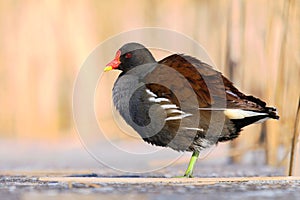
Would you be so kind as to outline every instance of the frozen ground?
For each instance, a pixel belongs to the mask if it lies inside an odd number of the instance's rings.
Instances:
[[[284,176],[284,169],[265,166],[260,156],[261,152],[252,153],[243,164],[234,165],[229,163],[228,159],[224,158],[222,153],[228,151],[225,146],[220,146],[208,157],[198,162],[194,173],[195,179],[187,183],[186,181],[175,181],[172,177],[183,174],[187,164],[190,154],[184,155],[174,162],[159,170],[154,170],[148,173],[136,173],[120,171],[116,171],[97,162],[82,148],[75,143],[69,142],[63,145],[56,146],[51,144],[2,141],[0,147],[0,199],[34,200],[43,199],[80,199],[85,200],[102,199],[158,199],[162,200],[167,199],[299,199],[300,189],[300,179],[294,180],[283,179],[277,180],[261,180],[235,181],[207,181],[208,178],[235,177],[257,177]],[[157,167],[165,159],[169,160],[169,154],[162,153],[155,160],[160,162],[146,160],[141,163],[141,160],[128,160],[128,158],[110,154],[108,147],[102,145],[101,150],[106,152],[110,160],[118,159],[124,166],[129,165],[152,166]],[[83,178],[94,177],[95,181],[91,183],[75,182],[46,181],[40,177],[79,177]],[[154,177],[163,181],[146,182]],[[113,178],[114,182],[105,182],[103,178]],[[123,180],[142,180],[129,183]]]
[[[0,178],[0,195],[1,199],[26,199],[30,200],[41,199],[88,199],[88,200],[101,198],[110,199],[207,199],[299,199],[300,189],[300,179],[296,180],[260,180],[238,181],[224,181],[220,182],[216,181],[205,181],[210,177],[216,177],[261,176],[272,176],[280,174],[282,172],[263,166],[248,166],[238,165],[216,166],[211,167],[207,164],[204,169],[197,170],[197,174],[195,174],[198,178],[191,179],[188,183],[185,179],[179,180],[175,178],[168,178],[161,175],[147,174],[136,175],[119,173],[102,170],[95,172],[84,173],[78,172],[60,172],[59,176],[68,177],[93,178],[92,183],[87,183],[80,181],[65,182],[55,181],[57,176],[50,172],[39,172],[35,174],[26,173],[14,172],[16,174],[11,174],[3,172]],[[180,171],[181,166],[174,166],[165,170],[164,173],[169,174],[174,174],[174,171]],[[41,178],[46,176],[46,179],[55,175],[55,180],[46,181]],[[158,181],[147,182],[147,179],[152,180],[153,177],[157,177]],[[105,182],[105,177],[113,181]],[[142,181],[135,181],[138,179]]]

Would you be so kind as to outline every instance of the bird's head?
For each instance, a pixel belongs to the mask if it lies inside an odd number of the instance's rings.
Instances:
[[[138,43],[128,43],[124,45],[116,52],[116,55],[114,59],[106,65],[104,71],[109,71],[115,69],[122,70],[120,71],[126,72],[133,68],[144,64],[156,62],[150,51],[144,46]]]

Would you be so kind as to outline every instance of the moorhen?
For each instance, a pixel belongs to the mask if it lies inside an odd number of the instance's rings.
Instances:
[[[255,97],[243,94],[227,78],[207,64],[193,57],[182,54],[173,54],[157,62],[149,50],[141,44],[132,42],[124,45],[118,50],[115,57],[106,67],[103,71],[108,71],[116,69],[122,71],[113,86],[113,102],[116,108],[127,123],[147,142],[158,146],[169,147],[178,151],[192,151],[193,153],[186,171],[183,177],[192,177],[193,169],[200,152],[201,151],[217,143],[235,139],[239,134],[242,128],[253,123],[258,123],[270,118],[279,119],[275,108],[271,107],[267,107],[265,102]]]

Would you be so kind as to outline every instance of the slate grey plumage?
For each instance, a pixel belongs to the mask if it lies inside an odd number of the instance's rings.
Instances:
[[[199,152],[206,148],[219,142],[231,140],[237,137],[244,126],[269,118],[278,119],[276,109],[271,107],[266,107],[266,103],[257,98],[243,94],[226,78],[222,74],[203,62],[195,58],[181,54],[174,54],[169,56],[158,62],[156,62],[150,51],[142,45],[137,43],[127,43],[117,51],[116,58],[108,64],[105,70],[118,69],[122,71],[114,85],[113,92],[113,102],[119,112],[126,122],[138,132],[145,141],[158,146],[166,146],[178,151],[194,151],[193,156],[185,176],[190,177],[192,174],[194,164]]]

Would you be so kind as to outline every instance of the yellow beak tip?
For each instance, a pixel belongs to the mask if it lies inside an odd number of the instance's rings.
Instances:
[[[104,68],[104,72],[111,71],[113,69],[112,66],[108,66]]]

